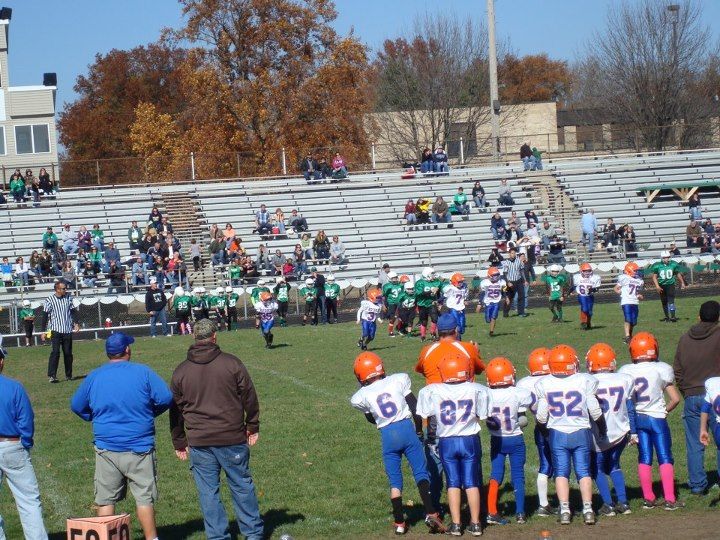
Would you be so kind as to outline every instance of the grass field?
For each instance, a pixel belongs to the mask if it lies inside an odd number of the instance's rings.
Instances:
[[[252,454],[252,469],[268,535],[290,534],[295,538],[377,538],[391,536],[387,485],[380,460],[379,435],[347,401],[357,386],[351,366],[357,351],[358,326],[348,323],[334,326],[277,328],[274,350],[265,350],[258,331],[246,330],[220,335],[220,347],[239,356],[247,365],[259,392],[261,407],[261,437]],[[45,377],[48,348],[11,349],[4,374],[21,380],[29,392],[36,412],[36,442],[33,458],[40,484],[47,526],[53,538],[65,538],[65,517],[92,515],[94,461],[90,426],[69,412],[69,400],[79,381],[50,385]],[[715,535],[720,523],[715,505],[720,494],[691,498],[684,483],[687,477],[680,409],[671,414],[677,477],[681,495],[689,504],[682,512],[642,511],[636,472],[636,451],[628,448],[623,459],[634,515],[604,519],[593,530],[577,522],[561,531],[554,522],[531,516],[529,523],[487,530],[489,537],[537,538],[540,530],[548,527],[556,539],[574,536],[605,538],[609,535],[630,535],[640,538],[708,538]],[[616,303],[596,306],[595,330],[582,333],[578,327],[578,308],[573,304],[565,310],[566,324],[550,324],[549,310],[534,308],[532,317],[499,319],[496,338],[489,340],[485,323],[478,315],[470,316],[466,338],[479,341],[484,359],[503,354],[515,362],[520,377],[526,374],[525,361],[531,348],[565,342],[576,347],[581,358],[591,343],[604,340],[615,347],[622,364],[628,359],[622,342],[621,313]],[[167,415],[157,421],[160,497],[157,509],[161,539],[205,538],[196,492],[187,464],[176,460],[170,442]],[[662,324],[659,301],[646,301],[641,307],[640,329],[654,331],[659,339],[662,359],[671,363],[679,336],[694,322],[702,298],[679,299],[680,323]],[[168,381],[175,366],[184,359],[190,337],[138,339],[133,348],[133,361],[147,363]],[[388,338],[382,324],[372,348],[385,359],[388,372],[410,372],[420,350],[420,339]],[[85,374],[105,361],[102,341],[75,343],[75,375]],[[8,488],[0,490],[0,508],[10,540],[21,538],[20,525]],[[536,453],[530,437],[526,470],[528,509],[531,513],[536,506],[535,487]],[[406,497],[411,523],[422,518],[416,488],[406,474]],[[513,513],[512,492],[508,485],[500,497],[506,513]],[[484,454],[483,464],[487,479],[489,444],[486,430],[482,434]],[[715,448],[707,452],[707,469],[715,471]],[[425,526],[418,522],[409,536],[425,533]],[[422,377],[412,374],[415,392],[421,387]],[[131,500],[118,508],[133,513]],[[135,538],[140,538],[138,523],[134,522]]]

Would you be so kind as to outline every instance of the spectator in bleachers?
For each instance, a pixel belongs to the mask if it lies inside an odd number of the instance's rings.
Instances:
[[[522,232],[515,223],[512,223],[506,233],[505,239],[509,242],[512,241],[517,245],[520,240],[523,236]]]
[[[508,227],[513,224],[517,225],[516,226],[520,225],[519,221],[517,217],[517,213],[516,211],[512,211],[510,217],[506,222],[507,227]]]
[[[493,214],[490,219],[490,229],[494,240],[499,240],[502,236],[504,239],[506,225],[505,220],[501,217],[500,213],[496,211]]]
[[[39,180],[37,177],[33,177],[31,171],[31,178],[29,184],[29,193],[32,198],[34,207],[38,207],[40,205],[41,197],[41,190]]]
[[[26,189],[26,196],[28,197],[32,197],[32,185],[34,177],[33,178],[33,173],[31,169],[26,169],[25,174],[24,180]]]
[[[25,183],[19,171],[16,171],[10,178],[9,190],[15,202],[19,204],[25,202]]]
[[[56,186],[50,177],[45,168],[41,168],[38,176],[40,188],[45,196],[55,196]]]
[[[141,240],[143,235],[141,230],[138,226],[137,221],[133,220],[127,234],[131,251],[132,250],[139,250]]]
[[[102,254],[96,246],[92,246],[91,250],[87,255],[87,259],[93,266],[98,273],[102,266]]]
[[[77,237],[77,233],[71,229],[70,223],[65,223],[60,233],[60,241],[62,242],[63,248],[66,252],[70,254],[74,254],[78,249]]]
[[[708,239],[708,246],[712,254],[716,255],[720,254],[720,223],[715,226],[714,234]]]
[[[541,243],[542,249],[548,250],[552,237],[555,233],[554,229],[547,218],[545,218],[542,223],[542,227],[539,232]]]
[[[154,246],[156,240],[154,236],[152,236],[150,232],[146,232],[142,239],[140,243],[139,250],[141,254],[147,255],[148,251]]]
[[[332,169],[328,163],[325,157],[323,155],[318,161],[317,165],[320,172],[320,178],[323,179],[332,178]]]
[[[240,259],[240,264],[243,269],[243,279],[246,281],[255,280],[259,275],[256,263],[249,256],[245,256]]]
[[[512,206],[516,203],[512,197],[512,188],[508,184],[507,179],[502,179],[501,184],[498,191],[498,201],[501,206]]]
[[[0,205],[5,205],[9,202],[8,201],[3,192],[0,186]]]
[[[157,256],[159,256],[163,259],[169,258],[169,251],[166,244],[158,239],[157,238],[153,245],[149,248],[147,252],[146,257],[149,263]],[[224,249],[224,242],[220,242],[221,245]]]
[[[530,209],[525,211],[524,215],[526,219],[526,227],[529,227],[530,223],[534,223],[536,226],[539,222],[539,221],[538,217],[534,211],[534,210]]]
[[[231,286],[236,287],[242,284],[243,267],[240,264],[241,258],[239,257],[232,260],[228,268],[228,277],[230,281]]]
[[[698,220],[698,221],[702,219],[702,213],[701,202],[698,191],[696,192],[689,198],[688,205],[691,220]]]
[[[389,274],[391,272],[391,268],[388,263],[384,263],[381,268],[378,272],[378,286],[382,289],[383,286],[390,281]]]
[[[298,209],[293,209],[290,216],[289,224],[293,229],[295,233],[299,234],[308,230],[308,225],[306,219],[296,210]]]
[[[450,170],[448,164],[448,157],[442,146],[438,146],[435,151],[433,155],[434,164],[435,172],[443,174],[448,174]]]
[[[430,211],[431,203],[429,199],[424,197],[420,197],[416,202],[416,213],[417,223],[422,224],[426,224],[430,222]]]
[[[73,290],[77,289],[77,277],[78,273],[73,265],[71,261],[65,261],[60,274],[60,278],[65,282],[68,289]]]
[[[421,173],[430,173],[435,171],[433,151],[427,147],[425,147],[422,152],[421,157]]]
[[[167,257],[172,257],[173,252],[180,252],[181,248],[180,242],[172,233],[168,233],[164,240],[161,244],[167,249],[168,253]]]
[[[274,253],[271,258],[271,263],[273,270],[275,276],[279,276],[283,275],[283,268],[287,261],[287,257],[282,253],[280,249],[276,249]]]
[[[681,251],[677,247],[675,241],[671,242],[668,248],[668,250],[671,254],[673,256],[679,256],[681,255]]]
[[[437,223],[447,223],[451,225],[452,219],[449,207],[442,197],[443,196],[438,196],[432,206],[431,213],[432,211],[432,216],[431,221],[435,224],[435,228],[437,228]]]
[[[57,236],[53,231],[52,227],[48,226],[46,231],[43,235],[42,240],[42,244],[44,249],[55,250],[58,245],[58,240]]]
[[[152,278],[156,279],[159,288],[164,288],[165,282],[166,280],[167,260],[159,255],[155,255],[152,261],[148,264],[148,268],[150,276],[149,282],[152,283]]]
[[[606,223],[603,227],[601,231],[603,238],[603,243],[604,247],[610,251],[612,247],[617,244],[618,236],[617,228],[614,222],[613,218],[608,218]]]
[[[523,170],[526,171],[530,170],[534,170],[534,163],[535,159],[532,153],[532,151],[528,143],[526,141],[520,148],[520,158],[523,163]]]
[[[96,223],[90,232],[93,246],[97,247],[100,252],[104,251],[104,232],[100,228],[99,224]]]
[[[53,261],[52,254],[46,249],[42,249],[40,256],[40,268],[42,276],[48,278],[52,275],[54,275],[53,268]]]
[[[347,166],[344,160],[339,152],[336,152],[332,162],[332,179],[343,179],[347,178],[348,174]]]
[[[55,249],[52,252],[53,267],[53,271],[54,275],[59,275],[63,263],[68,259],[66,254],[60,245],[57,245]]]
[[[321,171],[319,170],[318,163],[313,157],[311,153],[308,153],[305,158],[301,161],[300,169],[305,179],[309,184],[311,178],[316,181],[321,179]]]
[[[162,215],[157,206],[153,205],[150,213],[148,216],[147,224],[148,228],[153,228],[157,231],[162,221]]]
[[[492,267],[500,267],[504,258],[500,252],[499,247],[493,247],[487,260],[488,264],[489,262]]]
[[[271,230],[271,215],[267,209],[265,204],[261,204],[260,209],[256,212],[255,219],[255,231],[262,236],[269,234]]]
[[[343,243],[339,241],[339,237],[335,234],[332,238],[332,241],[330,245],[330,261],[332,264],[341,265],[347,263],[347,259],[345,256],[345,247]]]
[[[292,259],[294,264],[293,271],[297,279],[300,279],[302,275],[307,273],[307,266],[305,262],[305,251],[300,244],[296,244],[292,255]]]
[[[313,248],[315,259],[322,261],[328,260],[330,256],[330,243],[324,231],[325,230],[319,230],[316,236],[313,241]]]
[[[104,271],[108,273],[111,263],[114,262],[118,265],[122,264],[121,263],[121,258],[119,250],[115,246],[114,241],[110,241],[107,248],[104,253],[104,261],[105,259]]]
[[[714,226],[711,219],[710,218],[706,218],[701,225],[706,236],[706,237],[710,237],[713,236],[715,227]]]
[[[625,248],[626,253],[636,253],[636,235],[634,229],[631,225],[627,225],[624,229],[623,236],[623,240]]]
[[[527,230],[525,232],[525,236],[532,242],[536,245],[540,243],[540,236],[538,231],[536,222],[529,221]]]
[[[275,212],[272,218],[271,226],[272,228],[273,234],[285,235],[286,231],[284,213],[281,208],[276,208]]]
[[[82,272],[82,282],[85,287],[94,287],[96,283],[97,279],[97,270],[95,266],[91,260],[87,260]]]
[[[147,285],[148,281],[148,277],[147,273],[148,269],[147,264],[142,256],[138,256],[133,264],[131,269],[132,281],[133,286],[143,285]]]
[[[15,264],[14,269],[13,268],[15,277],[20,284],[24,286],[29,286],[29,273],[30,269],[29,264],[25,262],[23,257],[18,257]]]
[[[404,209],[404,216],[406,220],[406,224],[410,226],[417,224],[416,207],[415,203],[411,197],[407,202]]]
[[[534,161],[534,169],[532,170],[543,170],[542,159],[542,154],[546,152],[542,151],[539,151],[536,147],[532,147],[532,154]]]
[[[265,271],[272,271],[273,268],[271,258],[271,254],[264,244],[259,244],[256,259],[257,268],[260,273],[262,273]]]
[[[209,231],[209,235],[211,240],[216,239],[223,239],[224,237],[223,233],[222,232],[219,228],[217,224],[212,224]]]
[[[231,223],[226,223],[225,229],[222,232],[226,245],[226,247],[228,250],[232,241],[235,237],[236,233]]]
[[[90,248],[92,244],[92,238],[89,232],[86,227],[83,225],[80,226],[76,235],[76,242],[78,250],[82,249],[87,252]]]
[[[301,235],[300,244],[302,248],[305,255],[305,259],[308,260],[314,259],[313,258],[312,239],[309,233],[305,233]]]
[[[467,196],[464,192],[462,185],[456,193],[453,198],[453,203],[454,211],[459,214],[464,215],[468,215],[470,212],[470,207],[467,201]]]
[[[111,261],[108,267],[107,276],[109,285],[108,286],[107,294],[122,294],[126,292],[125,275],[124,270],[117,261]]]
[[[165,268],[165,272],[167,279],[172,286],[176,286],[181,285],[186,286],[187,268],[179,252],[175,252],[167,262]]]
[[[36,276],[36,279],[41,276],[40,267],[40,259],[38,251],[34,250],[31,255],[28,262],[32,273]]]
[[[584,212],[581,218],[581,226],[583,238],[583,242],[587,247],[588,252],[592,252],[595,250],[596,232],[598,227],[596,218],[594,213],[594,209],[584,209]]]
[[[471,195],[474,202],[479,211],[484,213],[488,210],[486,208],[485,191],[480,182],[481,181],[476,181],[474,184]]]
[[[193,263],[193,267],[196,272],[200,270],[202,266],[201,247],[193,237],[190,246],[190,255],[192,259]]]
[[[156,225],[155,229],[157,234],[161,236],[166,236],[174,232],[173,226],[169,221],[167,215],[163,215],[161,219],[160,223]]]
[[[704,247],[704,231],[698,222],[694,219],[692,219],[686,228],[686,239],[687,247],[691,248],[696,247]]]
[[[224,241],[218,238],[213,238],[210,243],[208,250],[211,257],[211,265],[216,266],[224,265],[226,262],[225,250],[224,245],[225,247]]]
[[[566,260],[564,256],[565,243],[564,240],[560,239],[558,235],[554,234],[551,238],[548,248],[549,254],[548,252],[547,258],[548,264],[558,264],[562,266],[566,266]]]
[[[228,258],[231,262],[245,253],[245,249],[242,245],[240,237],[235,236],[229,241],[229,245],[226,249]]]

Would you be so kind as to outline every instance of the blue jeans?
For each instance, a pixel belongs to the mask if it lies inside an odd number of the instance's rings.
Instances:
[[[705,447],[699,442],[700,426],[700,415],[702,406],[704,399],[703,395],[685,397],[683,411],[683,422],[685,433],[688,473],[689,477],[688,482],[690,489],[693,493],[700,492],[707,488],[708,484],[707,475],[704,466],[704,459]],[[715,415],[709,413],[708,432],[711,433],[715,430]]]
[[[434,223],[442,222],[445,223],[449,223],[453,220],[452,219],[450,214],[449,211],[442,217],[437,214],[432,214],[431,221]]]
[[[435,171],[435,164],[433,160],[427,160],[422,162],[421,167],[421,173],[430,173]]]
[[[159,321],[162,325],[163,334],[167,336],[169,332],[167,320],[167,310],[168,309],[164,308],[159,311],[155,312],[150,318],[150,335],[154,337],[157,333],[156,325]]]
[[[583,242],[588,244],[587,245],[588,252],[594,252],[595,248],[595,233],[594,231],[590,232],[583,231]]]
[[[321,172],[319,171],[313,171],[312,173],[309,171],[303,171],[303,173],[305,180],[309,182],[312,174],[313,179],[316,180],[320,180],[321,178]]]
[[[205,530],[208,540],[230,540],[228,517],[220,498],[220,472],[224,470],[232,497],[234,511],[241,533],[250,540],[259,540],[263,538],[264,528],[249,467],[249,448],[247,444],[226,446],[200,447],[190,447],[190,458],[191,468],[198,491],[201,508],[203,514]]]
[[[697,207],[690,207],[689,212],[690,210],[690,215],[691,219],[698,220],[702,219],[702,211],[700,206],[695,206]]]
[[[476,207],[481,210],[479,211],[486,212],[486,208],[485,203],[486,203],[485,198],[484,196],[477,196],[472,200],[474,200]]]
[[[29,453],[20,443],[7,441],[8,442],[0,442],[0,483],[5,478],[15,500],[23,530],[25,538],[29,540],[47,540],[48,536],[43,523],[42,509],[38,484]],[[4,521],[0,515],[0,540],[5,540]],[[21,535],[16,532],[12,535],[15,539]]]
[[[409,214],[405,214],[407,225],[416,224],[417,222],[417,218],[415,214],[413,213],[407,213]]]

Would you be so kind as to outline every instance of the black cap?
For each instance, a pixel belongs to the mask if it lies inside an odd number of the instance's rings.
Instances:
[[[699,314],[701,322],[712,322],[717,323],[720,318],[720,304],[716,301],[712,300],[706,302],[701,305]]]

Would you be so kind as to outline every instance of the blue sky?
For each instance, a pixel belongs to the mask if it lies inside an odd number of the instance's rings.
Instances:
[[[179,4],[172,0],[0,0],[1,5],[13,8],[10,36],[10,76],[12,85],[42,84],[42,72],[58,72],[59,106],[74,99],[73,86],[77,76],[86,72],[96,53],[105,53],[114,48],[126,49],[156,40],[162,27],[178,27],[182,22]],[[553,58],[573,60],[595,30],[602,28],[607,9],[615,0],[496,0],[496,20],[499,39],[508,39],[512,49],[521,55],[546,52]],[[398,36],[411,26],[414,16],[436,12],[481,20],[485,18],[486,0],[335,0],[339,16],[334,26],[342,33],[348,33],[352,27],[360,39],[376,50],[385,39]],[[700,0],[716,39],[720,36],[720,0]]]

